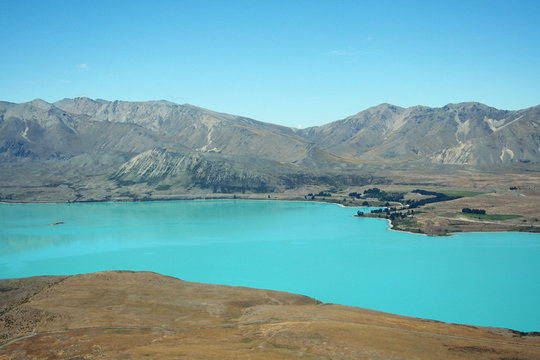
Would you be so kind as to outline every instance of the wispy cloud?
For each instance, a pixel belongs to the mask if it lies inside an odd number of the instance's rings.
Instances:
[[[81,72],[85,72],[89,71],[89,66],[85,63],[80,63],[82,64],[78,64],[77,67]]]

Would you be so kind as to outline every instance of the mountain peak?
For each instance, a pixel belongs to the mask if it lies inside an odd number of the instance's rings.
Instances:
[[[443,110],[469,110],[480,109],[484,110],[486,109],[490,109],[492,108],[484,104],[477,102],[462,102],[460,103],[450,103],[442,107]]]
[[[372,107],[371,107],[357,114],[358,115],[364,113],[373,114],[389,112],[395,112],[403,110],[404,108],[391,104],[387,103],[382,103],[376,106]]]
[[[53,106],[49,103],[41,99],[37,98],[27,103],[35,107],[42,109],[48,109]]]
[[[388,110],[402,109],[401,107],[388,103],[382,103],[378,105],[370,108],[367,110],[371,109],[378,110],[385,110],[390,109]]]

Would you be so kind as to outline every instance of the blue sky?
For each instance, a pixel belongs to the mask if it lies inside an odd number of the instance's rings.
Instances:
[[[294,127],[318,125],[339,119],[384,102],[406,107],[416,105],[438,106],[463,101],[478,101],[501,109],[520,109],[540,104],[540,1],[245,1],[12,1],[0,0],[0,100],[18,102],[41,98],[49,102],[76,96],[137,101],[159,99],[194,105]]]

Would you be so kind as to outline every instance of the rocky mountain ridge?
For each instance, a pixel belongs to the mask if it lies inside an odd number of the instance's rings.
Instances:
[[[57,107],[76,114],[89,116],[93,120],[114,123],[123,123],[137,125],[154,132],[167,141],[182,145],[197,151],[210,152],[238,155],[248,155],[288,162],[300,161],[306,152],[307,143],[290,128],[258,121],[243,117],[220,113],[190,105],[180,105],[164,101],[134,102],[95,100],[81,98],[79,99],[65,99],[55,103]],[[270,138],[271,142],[265,140]]]
[[[194,186],[217,192],[253,191],[258,192],[277,191],[307,183],[352,182],[356,179],[366,179],[375,167],[416,169],[452,166],[484,169],[516,166],[535,171],[540,170],[540,106],[516,111],[499,110],[479,103],[449,104],[441,108],[419,106],[404,108],[388,104],[381,104],[344,119],[321,126],[299,130],[233,115],[220,113],[190,105],[180,105],[165,101],[134,102],[97,100],[87,98],[63,99],[53,104],[38,99],[22,104],[0,102],[0,187],[19,185],[46,186],[57,183],[78,184],[82,187],[92,178],[96,185],[109,183],[117,187],[136,184],[177,188],[182,192],[189,192]]]
[[[498,110],[479,103],[446,104],[443,108],[431,108],[420,106],[405,108],[384,104],[371,108],[342,120],[330,123],[324,126],[305,129],[302,134],[327,151],[349,158],[363,159],[408,160],[426,159],[433,163],[468,165],[494,165],[523,162],[539,163],[540,129],[540,106],[516,111]]]

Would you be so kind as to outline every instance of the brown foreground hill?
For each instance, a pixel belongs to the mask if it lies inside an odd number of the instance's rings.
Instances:
[[[0,359],[284,359],[291,358],[326,359],[540,359],[540,336],[536,333],[522,333],[511,330],[452,324],[394,315],[363,309],[323,303],[304,296],[266,290],[192,283],[149,272],[118,272],[111,271],[82,275],[0,280]]]

